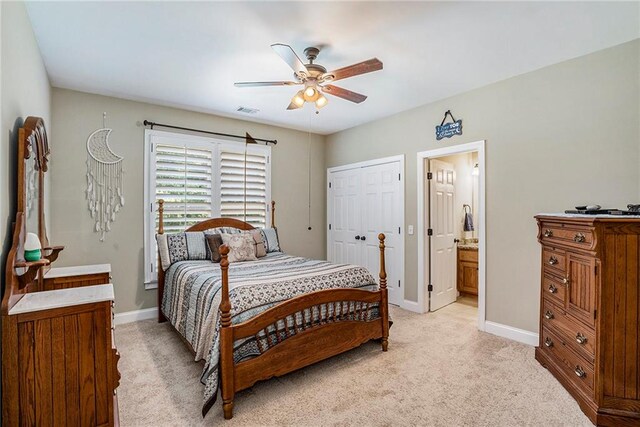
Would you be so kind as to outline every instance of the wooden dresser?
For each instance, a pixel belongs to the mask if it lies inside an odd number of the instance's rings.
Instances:
[[[8,426],[27,425],[59,425],[112,426],[118,424],[118,408],[116,391],[120,378],[117,366],[119,355],[116,348],[113,322],[114,288],[109,282],[110,265],[100,265],[51,269],[45,276],[45,281],[55,279],[68,284],[61,289],[25,293],[2,317],[3,341],[2,363],[3,369],[3,423]],[[103,285],[86,285],[81,277],[99,275],[107,277]]]
[[[594,424],[605,426],[640,426],[640,218],[603,216],[567,215],[536,215],[539,229],[538,239],[542,245],[540,339],[535,358],[552,373],[578,402],[581,408]]]
[[[52,290],[111,283],[111,264],[98,264],[96,265],[91,265],[64,267],[55,267],[50,269],[44,274],[42,290]]]

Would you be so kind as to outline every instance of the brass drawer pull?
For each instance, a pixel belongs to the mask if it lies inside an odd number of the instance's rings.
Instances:
[[[553,235],[553,231],[550,229],[546,229],[544,232],[544,237],[552,237]]]
[[[578,332],[576,336],[576,342],[579,344],[583,345],[587,342],[587,338],[582,333]]]
[[[550,284],[548,288],[548,291],[553,294],[557,293],[557,288],[552,284]]]
[[[564,277],[566,278],[563,278],[562,282],[564,285],[568,285],[570,282],[569,278],[568,277]]]
[[[585,378],[586,376],[586,372],[578,365],[577,365],[574,370],[574,373],[580,378]]]
[[[553,341],[548,337],[547,337],[544,342],[544,345],[549,348],[553,347]]]
[[[546,319],[550,320],[554,318],[554,315],[552,311],[547,309],[544,315]]]
[[[548,261],[548,262],[550,265],[554,265],[558,264],[558,259],[556,257],[552,256],[551,256]]]
[[[580,242],[578,243],[585,242],[586,238],[584,234],[580,233],[576,233],[573,239],[576,242]]]

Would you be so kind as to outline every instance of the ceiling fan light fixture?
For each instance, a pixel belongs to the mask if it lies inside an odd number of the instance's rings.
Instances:
[[[302,90],[299,90],[294,97],[293,97],[291,102],[298,107],[302,107],[304,105],[305,101],[304,94]]]
[[[316,86],[314,85],[307,85],[305,89],[304,88],[303,96],[304,100],[308,102],[314,102],[319,98],[320,94]]]
[[[324,95],[320,94],[317,100],[316,99],[315,104],[317,108],[321,108],[327,105],[328,101],[326,97]]]

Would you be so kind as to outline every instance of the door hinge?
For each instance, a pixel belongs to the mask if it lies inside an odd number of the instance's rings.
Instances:
[[[427,179],[429,180],[433,179],[433,173],[431,172],[427,172]]]
[[[401,175],[399,172],[398,177],[399,181],[401,181]]]
[[[329,224],[329,230],[331,230],[331,224]]]
[[[401,285],[401,281],[399,279],[398,281],[398,287],[402,286]]]
[[[428,284],[427,290],[428,292],[432,292],[433,290],[433,286],[432,284]]]
[[[398,233],[401,234],[401,227],[398,227]]]
[[[428,228],[427,233],[428,236],[432,236],[433,234],[433,230],[432,228]]]
[[[331,182],[329,182],[329,188],[331,188]]]

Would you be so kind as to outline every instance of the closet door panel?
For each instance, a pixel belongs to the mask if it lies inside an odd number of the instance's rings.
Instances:
[[[360,192],[361,182],[360,171],[356,169],[332,173],[331,180],[332,190],[330,194],[332,198],[331,225],[331,241],[332,249],[330,261],[340,263],[361,264],[362,260],[360,241],[355,238],[360,234],[361,223]]]

